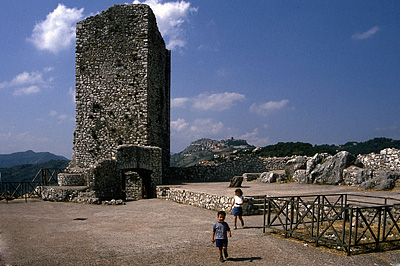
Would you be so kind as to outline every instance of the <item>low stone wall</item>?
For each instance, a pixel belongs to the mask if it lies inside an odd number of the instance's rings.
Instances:
[[[42,186],[37,188],[37,194],[41,195],[42,199],[47,201],[62,202],[82,203],[87,204],[94,204],[117,205],[121,205],[126,203],[122,200],[115,200],[115,199],[108,201],[101,201],[96,195],[96,191],[88,191],[87,186],[62,186],[64,187],[56,186]]]
[[[37,194],[41,194],[43,200],[61,202],[71,202],[76,198],[80,195],[79,194],[86,191],[86,187],[77,187],[69,186],[71,187],[50,186],[43,186],[35,188],[41,192]]]
[[[183,204],[185,204],[216,211],[224,211],[228,212],[230,207],[233,200],[233,197],[213,195],[214,194],[201,193],[189,191],[183,189],[166,186],[159,186],[156,188],[157,192],[157,198],[160,199],[168,200]],[[255,207],[253,199],[245,197],[243,207],[243,215],[250,215],[259,214],[259,210]]]

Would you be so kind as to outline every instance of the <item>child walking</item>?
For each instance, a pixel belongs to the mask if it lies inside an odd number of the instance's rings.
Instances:
[[[213,225],[212,231],[212,243],[216,242],[216,247],[220,248],[219,249],[220,261],[224,263],[224,258],[222,253],[224,253],[225,259],[229,258],[228,257],[227,247],[228,245],[228,236],[231,237],[231,233],[229,225],[225,222],[225,219],[226,215],[225,211],[219,211],[217,214],[218,221]]]
[[[234,230],[238,229],[237,228],[237,217],[239,217],[240,222],[241,220],[242,227],[244,227],[244,221],[242,217],[242,208],[244,200],[243,199],[243,193],[241,189],[236,189],[235,192],[235,196],[233,201],[229,210],[233,212],[232,213],[234,216]]]

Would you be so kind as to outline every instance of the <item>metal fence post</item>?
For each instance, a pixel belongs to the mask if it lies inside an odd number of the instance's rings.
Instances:
[[[376,245],[375,249],[378,250],[379,248],[380,236],[381,228],[382,212],[382,207],[378,208],[377,207],[378,215],[378,223],[377,236]]]
[[[349,230],[349,237],[347,247],[347,255],[349,256],[351,252],[351,246],[352,234],[352,230],[353,224],[352,226],[353,213],[353,209],[354,208],[350,207],[350,213]]]
[[[263,212],[263,233],[265,233],[266,229],[265,231],[266,223],[266,197],[264,197],[264,201]],[[268,212],[269,214],[269,209]]]
[[[316,233],[315,244],[317,248],[319,245],[318,241],[319,239],[319,231],[320,223],[321,207],[320,196],[316,196],[318,197],[318,201],[316,202],[318,202],[317,206],[318,204],[317,211],[317,226]]]

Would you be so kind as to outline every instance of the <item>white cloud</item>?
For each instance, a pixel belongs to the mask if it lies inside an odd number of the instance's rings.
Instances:
[[[268,145],[269,142],[270,144],[270,139],[267,137],[260,137],[259,134],[258,128],[256,128],[252,131],[254,132],[248,132],[238,138],[247,140],[248,143],[255,146],[264,146]]]
[[[264,115],[266,115],[272,111],[279,110],[280,110],[287,106],[289,100],[283,99],[285,100],[277,101],[271,101],[259,104],[253,103],[250,107],[250,112],[259,114]]]
[[[352,39],[361,40],[367,39],[371,37],[375,34],[380,30],[380,27],[376,26],[373,27],[367,31],[363,33],[357,33],[352,36]]]
[[[26,84],[30,84],[39,83],[39,84],[44,82],[42,76],[42,74],[37,72],[27,73],[29,72],[24,72],[22,73],[17,75],[10,83],[10,85],[15,86],[23,85]]]
[[[222,68],[222,69],[217,70],[217,75],[221,77],[225,77],[228,76],[228,71],[227,70]]]
[[[186,119],[179,118],[175,121],[171,121],[171,129],[175,130],[176,131],[181,131],[185,129],[186,129],[189,124],[184,120]]]
[[[176,98],[172,100],[171,107],[184,107],[190,104],[194,108],[199,110],[210,111],[221,111],[230,109],[237,101],[241,101],[245,100],[245,95],[237,93],[223,92],[225,93],[205,94],[201,94],[196,97],[192,98]]]
[[[11,81],[5,82],[0,83],[0,88],[10,87],[14,87],[23,85],[32,84],[43,84],[47,83],[43,80],[43,76],[42,73],[36,72],[27,73],[29,72],[23,72],[14,77]]]
[[[56,118],[57,120],[57,124],[61,124],[65,121],[73,121],[73,118],[71,116],[64,114],[60,114],[56,111],[55,110],[51,110],[49,113],[50,116]]]
[[[171,107],[182,107],[191,100],[188,98],[175,98],[171,100]]]
[[[57,8],[50,13],[46,16],[46,20],[38,22],[34,27],[31,37],[28,40],[32,42],[38,50],[47,50],[54,53],[58,53],[59,51],[68,49],[73,42],[75,38],[75,23],[83,18],[83,9],[72,8],[68,8],[62,4],[58,4]]]
[[[62,120],[67,120],[69,116],[65,114],[60,114],[58,117],[59,120],[64,121]]]
[[[52,67],[47,67],[45,68],[44,68],[43,72],[45,73],[53,71],[55,69]]]
[[[216,42],[208,40],[209,42],[206,44],[200,44],[197,48],[197,50],[202,50],[215,52],[219,52],[221,48],[222,45],[221,42],[217,41]],[[217,74],[223,74],[223,72],[218,73],[217,71]]]
[[[70,87],[68,91],[68,93],[72,98],[72,102],[76,103],[75,102],[75,96],[76,92],[75,88],[71,87]]]
[[[31,85],[33,86],[19,88],[15,90],[14,91],[13,95],[16,96],[26,95],[35,94],[40,92],[40,88],[38,86],[34,85]]]
[[[184,30],[183,32],[182,26],[187,20],[190,14],[197,11],[197,8],[192,7],[190,2],[183,1],[167,2],[163,3],[159,0],[148,0],[142,1],[136,0],[132,3],[136,4],[140,4],[140,3],[149,5],[153,11],[156,17],[158,27],[162,35],[166,40],[167,44],[167,48],[173,50],[179,47],[185,47],[186,42],[183,36]]]
[[[222,132],[223,132],[223,130],[224,126],[222,122],[214,122],[213,119],[209,118],[204,118],[206,119],[198,119],[194,120],[193,125],[190,126],[190,130],[192,134],[198,137],[205,136],[216,135]]]
[[[46,68],[41,72],[23,72],[17,75],[10,81],[5,81],[0,83],[0,89],[7,88],[14,88],[13,95],[17,96],[35,94],[40,92],[42,88],[50,87],[52,82],[54,78],[50,77],[46,79],[43,76],[43,74],[52,71],[52,68]]]
[[[191,141],[199,138],[210,137],[210,138],[215,137],[219,137],[226,132],[224,125],[222,122],[215,121],[211,118],[197,119],[191,122],[189,122],[182,118],[179,118],[175,121],[171,121],[171,128],[173,132],[171,136],[176,138],[183,139],[187,139]]]
[[[226,92],[224,93],[220,93],[208,95],[206,94],[200,94],[196,99],[195,97],[193,106],[194,108],[203,110],[220,111],[230,109],[236,101],[241,101],[245,99],[245,95],[237,93],[232,93]]]

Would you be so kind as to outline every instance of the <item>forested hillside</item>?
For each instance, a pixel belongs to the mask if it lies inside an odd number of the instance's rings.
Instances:
[[[317,153],[328,153],[332,155],[340,151],[347,151],[355,155],[360,154],[379,153],[381,149],[388,148],[395,148],[400,149],[400,140],[396,140],[385,138],[376,138],[363,142],[348,142],[343,145],[330,145],[326,144],[322,145],[313,145],[308,143],[296,142],[297,143],[289,142],[285,142],[287,143],[280,142],[274,145],[269,145],[255,151],[255,155],[265,157],[270,157],[275,156],[280,157],[296,155],[301,155],[312,156]]]
[[[1,178],[1,182],[17,182],[24,181],[28,182],[32,181],[35,176],[39,171],[41,169],[65,169],[68,165],[69,161],[61,160],[53,160],[42,163],[38,164],[30,164],[20,165],[8,168],[0,168]]]

